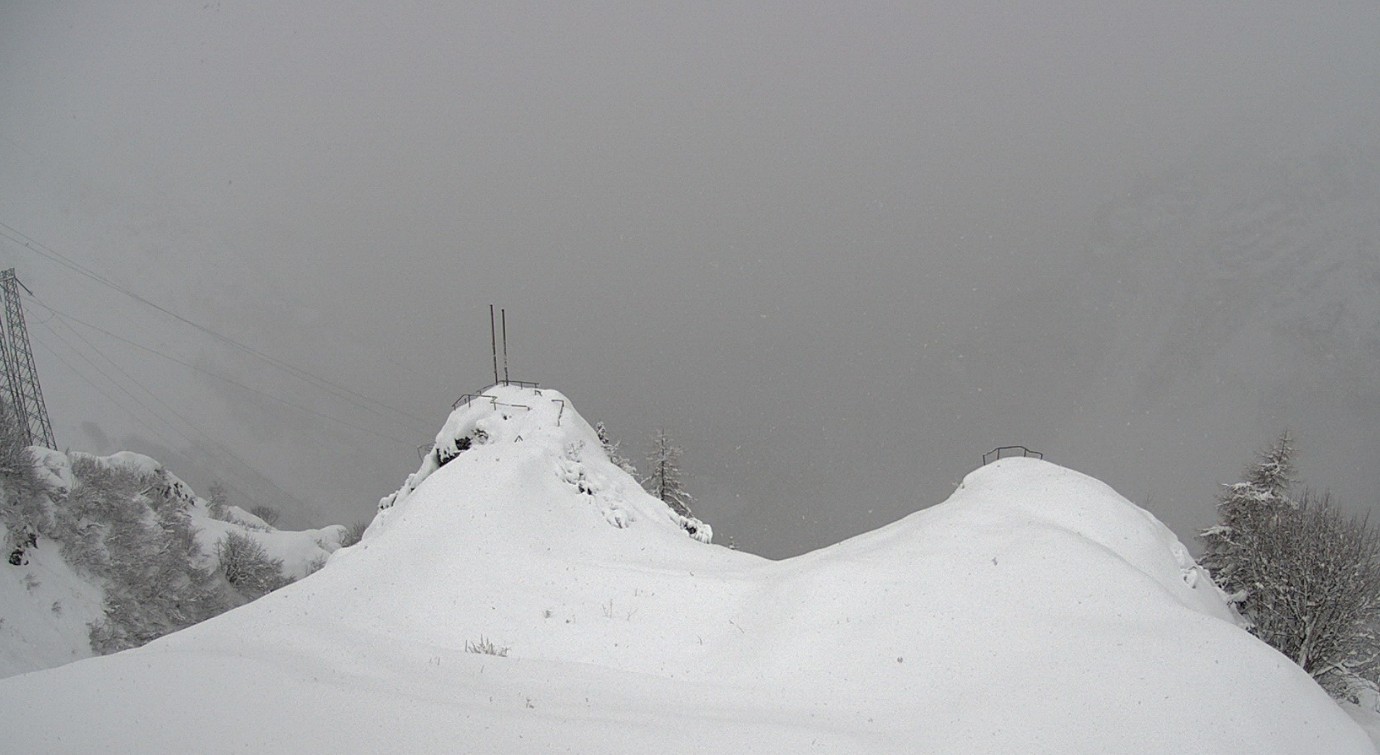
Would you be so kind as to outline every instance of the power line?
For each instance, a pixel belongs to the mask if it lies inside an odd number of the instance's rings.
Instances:
[[[269,478],[200,429],[196,425],[157,396],[107,355],[68,324],[64,322],[74,335],[121,373],[128,380],[138,386],[156,402],[189,427],[193,433],[201,436],[201,442],[238,464],[272,488],[285,499],[296,501],[301,505],[301,501],[275,483]],[[70,348],[102,376],[137,404],[146,412],[162,421],[168,428],[181,437],[193,448],[198,445],[198,441],[180,430],[173,423],[146,404],[107,373],[80,350],[75,347],[52,328],[45,326],[52,334]],[[253,499],[242,491],[236,490],[247,499]],[[224,472],[231,473],[229,466],[223,468]]]
[[[174,312],[118,284],[83,266],[39,241],[8,224],[0,220],[0,236],[38,255],[69,269],[178,321],[257,358],[304,381],[315,384],[323,390],[331,389],[373,404],[394,413],[404,415],[424,424],[428,421],[416,415],[360,393],[265,353]],[[377,410],[367,409],[376,414],[380,414]]]
[[[67,367],[76,376],[130,416],[140,426],[169,445],[177,445],[176,441],[169,438],[160,430],[148,424],[139,413],[131,409],[109,393],[98,383],[92,380],[69,362],[53,347],[40,341],[38,345],[44,348],[52,356]],[[240,489],[227,480],[220,480],[224,485],[247,501],[255,500],[253,496]],[[63,340],[64,345],[75,350],[71,344]],[[57,336],[56,331],[48,330]],[[80,352],[75,352],[80,356]]]
[[[135,422],[151,433],[160,437],[164,440],[173,443],[162,432],[146,423],[140,414],[132,410],[109,393],[99,384],[92,380],[70,363],[53,347],[39,340],[38,344],[69,369],[69,371],[102,395],[113,404],[128,413]],[[74,347],[63,340],[64,344],[75,351]],[[46,323],[39,323],[51,332]],[[60,339],[54,331],[54,336]]]
[[[72,333],[108,362],[128,380],[136,385],[154,401],[183,422],[196,434],[200,436],[203,443],[234,461],[255,475],[261,478],[286,499],[297,500],[290,493],[276,484],[269,478],[197,426],[160,397],[155,394],[142,383],[132,376],[121,366],[73,328],[69,323],[64,323]],[[194,448],[196,441],[189,440]]]
[[[75,322],[113,339],[176,363],[264,398],[309,414],[317,416],[380,439],[391,441],[411,448],[414,444],[410,441],[381,433],[367,427],[355,424],[326,413],[296,404],[264,391],[254,388],[234,379],[209,370],[174,356],[123,337],[98,326],[66,313],[60,311],[35,296],[33,300],[56,317],[69,322]]]
[[[127,388],[108,374],[101,366],[97,364],[82,350],[66,339],[51,326],[43,326],[57,339],[66,346],[92,369],[141,408],[145,412],[161,421],[170,429],[181,437],[186,443],[194,443],[193,439],[181,431],[166,418],[145,404]]]

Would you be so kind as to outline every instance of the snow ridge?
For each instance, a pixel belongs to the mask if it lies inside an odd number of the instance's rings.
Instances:
[[[1164,525],[1096,480],[1040,460],[1006,459],[972,472],[947,501],[845,542],[779,563],[694,541],[628,476],[605,458],[589,425],[556,392],[501,387],[452,413],[436,442],[455,456],[433,455],[390,500],[358,545],[335,552],[328,567],[265,598],[136,650],[0,682],[0,722],[12,739],[40,749],[172,751],[268,749],[298,751],[476,751],[1069,752],[1375,752],[1366,735],[1300,668],[1242,630],[1219,594]],[[160,690],[156,707],[127,693],[130,688]]]

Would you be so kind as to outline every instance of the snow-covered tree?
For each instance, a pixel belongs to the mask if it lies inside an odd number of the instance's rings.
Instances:
[[[57,508],[64,557],[78,570],[105,579],[104,621],[91,625],[91,647],[101,654],[138,646],[221,613],[231,605],[223,582],[206,566],[186,510],[191,501],[176,492],[164,474],[125,468],[88,457],[76,456],[72,459],[73,488],[67,502]]]
[[[1342,515],[1325,497],[1315,498],[1305,493],[1299,501],[1289,494],[1294,481],[1293,446],[1286,433],[1264,452],[1242,481],[1228,486],[1218,501],[1219,523],[1201,533],[1206,547],[1200,561],[1220,587],[1230,595],[1252,633],[1298,663],[1334,695],[1354,694],[1359,685],[1373,688],[1380,661],[1380,534],[1364,519]]]
[[[1228,485],[1218,499],[1218,523],[1200,533],[1205,547],[1199,563],[1209,571],[1217,585],[1236,601],[1248,600],[1250,586],[1243,575],[1259,556],[1255,541],[1263,527],[1283,513],[1295,509],[1297,505],[1288,494],[1294,482],[1293,445],[1286,431],[1264,452],[1260,454],[1257,464],[1247,470],[1243,481]]]
[[[631,476],[638,479],[638,472],[630,459],[621,455],[618,440],[613,440],[604,423],[600,420],[595,427],[596,435],[610,461]]]
[[[1330,504],[1328,497],[1315,498],[1305,495],[1297,507],[1284,510],[1261,526],[1252,541],[1253,558],[1242,562],[1239,576],[1247,586],[1247,596],[1242,605],[1252,624],[1251,632],[1299,664],[1334,694],[1344,693],[1366,680],[1373,684],[1376,671],[1380,669],[1380,640],[1375,632],[1380,619],[1380,535],[1365,519],[1345,515]]]
[[[683,517],[693,518],[689,505],[693,499],[684,489],[680,465],[681,449],[673,444],[664,429],[658,429],[653,438],[651,450],[647,456],[648,472],[642,481],[644,488],[652,495],[667,503],[675,513]]]

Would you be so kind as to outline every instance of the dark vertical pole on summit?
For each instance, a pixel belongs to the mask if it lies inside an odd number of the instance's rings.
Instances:
[[[505,385],[509,383],[508,353],[507,349],[506,332],[506,309],[500,309],[503,351],[503,372]]]
[[[496,339],[495,320],[494,305],[490,304],[491,333],[491,347],[493,354],[494,386],[498,384],[497,340]]]

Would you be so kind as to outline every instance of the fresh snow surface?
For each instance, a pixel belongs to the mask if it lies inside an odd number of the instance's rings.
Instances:
[[[429,461],[382,510],[360,544],[338,551],[323,570],[258,601],[133,651],[0,681],[0,719],[8,741],[39,751],[510,752],[801,752],[1372,753],[1366,733],[1296,666],[1239,628],[1218,592],[1167,528],[1096,480],[1042,461],[1009,458],[971,473],[949,500],[877,531],[780,563],[695,541],[636,482],[607,461],[588,424],[555,392],[499,387],[450,416],[438,445],[481,428],[483,437],[442,467]],[[465,650],[485,640],[508,652],[506,658]]]
[[[39,546],[27,550],[27,563],[18,566],[0,562],[0,678],[44,668],[49,668],[92,656],[88,624],[103,618],[104,588],[96,581],[76,573],[61,556],[57,547],[50,541],[40,538]]]

